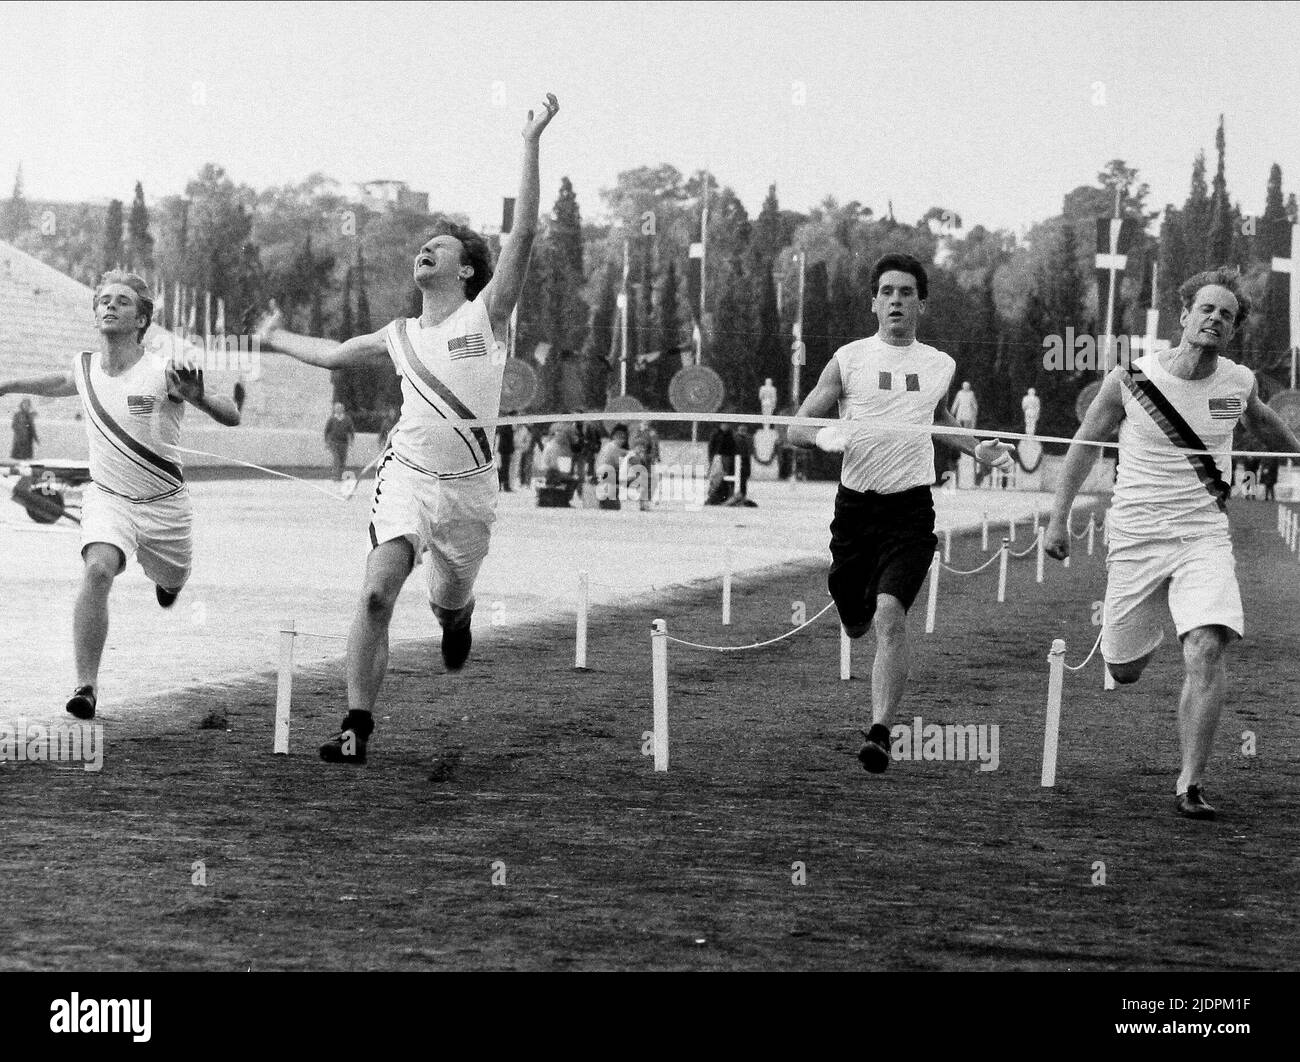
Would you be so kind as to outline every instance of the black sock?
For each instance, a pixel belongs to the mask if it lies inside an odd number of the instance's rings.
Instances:
[[[370,711],[356,710],[349,710],[343,728],[354,730],[363,740],[367,740],[374,729],[373,715]]]

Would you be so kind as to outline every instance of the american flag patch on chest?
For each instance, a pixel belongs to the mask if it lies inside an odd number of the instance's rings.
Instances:
[[[1225,420],[1236,419],[1242,414],[1244,406],[1242,399],[1235,397],[1229,398],[1213,398],[1209,400],[1209,410],[1212,419]]]
[[[151,415],[154,409],[155,401],[155,395],[129,395],[127,399],[128,412],[133,415],[142,416]]]
[[[467,357],[486,356],[487,350],[485,337],[479,333],[472,333],[467,335],[453,337],[448,340],[448,347],[450,358],[454,360]]]

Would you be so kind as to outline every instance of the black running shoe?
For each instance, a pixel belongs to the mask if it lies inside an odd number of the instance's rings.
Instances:
[[[175,603],[181,590],[172,591],[164,588],[160,585],[156,585],[156,598],[160,606],[165,609],[171,608]]]
[[[864,769],[871,773],[883,773],[888,767],[891,756],[891,737],[889,728],[882,724],[876,723],[868,731],[864,732],[865,742],[857,755]]]
[[[456,671],[462,669],[470,653],[472,642],[471,622],[466,621],[463,627],[443,629],[441,644],[441,654],[448,671]]]
[[[1176,798],[1176,810],[1180,815],[1191,818],[1209,820],[1215,818],[1216,813],[1214,808],[1205,801],[1200,785],[1190,785],[1185,793],[1179,794]]]
[[[368,741],[374,729],[373,716],[368,712],[350,710],[341,724],[340,732],[328,741],[320,746],[319,753],[322,760],[327,762],[361,764],[366,763],[366,753]]]
[[[79,719],[88,720],[94,718],[97,704],[97,698],[93,686],[84,685],[75,689],[73,695],[66,705],[66,711]]]

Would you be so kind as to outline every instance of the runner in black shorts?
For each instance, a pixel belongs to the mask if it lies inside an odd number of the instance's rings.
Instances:
[[[832,563],[827,583],[844,625],[851,635],[868,629],[876,612],[878,595],[887,594],[899,601],[905,611],[909,611],[924,582],[938,541],[934,533],[935,514],[931,489],[927,484],[895,493],[859,492],[841,483],[837,492],[830,544]]]
[[[831,532],[832,567],[827,581],[848,637],[860,638],[874,625],[878,644],[872,674],[872,723],[859,757],[867,771],[884,772],[890,759],[890,720],[900,703],[908,675],[906,616],[925,579],[936,545],[932,488],[935,476],[931,435],[915,432],[795,428],[787,436],[795,445],[845,451]],[[872,270],[873,309],[880,323],[877,335],[847,344],[836,352],[797,415],[823,418],[838,402],[841,419],[957,426],[946,405],[956,363],[949,355],[915,340],[916,328],[927,298],[927,276],[920,262],[908,255],[888,254]],[[937,440],[992,467],[1009,468],[1011,447],[993,440],[979,443],[972,437],[944,435]]]

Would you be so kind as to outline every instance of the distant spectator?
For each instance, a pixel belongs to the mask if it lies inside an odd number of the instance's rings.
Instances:
[[[748,429],[742,424],[735,433],[737,454],[740,458],[740,472],[739,495],[742,499],[747,498],[747,484],[752,470],[753,442]]]
[[[496,433],[498,476],[500,489],[505,492],[511,492],[510,479],[510,467],[515,447],[514,438],[514,428],[510,425],[500,425]],[[504,414],[508,417],[514,415],[513,411],[508,411]]]
[[[520,454],[518,481],[521,488],[531,485],[535,461],[540,454],[545,440],[541,433],[541,425],[520,425],[516,435],[517,450]]]
[[[635,483],[638,491],[642,495],[639,500],[642,509],[648,509],[652,500],[653,488],[653,471],[660,458],[660,445],[659,438],[649,422],[642,421],[631,437],[630,444],[632,458],[629,469],[629,482]],[[638,476],[634,466],[641,466],[645,471]]]
[[[595,463],[599,507],[606,509],[621,509],[619,494],[619,472],[623,459],[628,456],[628,429],[624,424],[615,425],[610,437],[601,448]]]
[[[730,424],[720,424],[709,439],[707,453],[709,465],[709,493],[705,503],[709,505],[722,505],[732,496],[734,488],[734,480],[726,478],[734,475],[734,467],[737,454],[737,441]]]
[[[333,413],[327,422],[324,431],[324,437],[331,453],[333,464],[333,479],[341,480],[347,462],[348,452],[355,433],[353,421],[347,413],[344,404],[336,401],[333,408]]]
[[[1258,482],[1264,489],[1264,501],[1270,501],[1275,500],[1274,489],[1278,479],[1279,463],[1277,458],[1263,458],[1260,464],[1258,476]]]
[[[574,445],[575,470],[580,480],[595,482],[595,460],[602,445],[602,436],[600,426],[594,422],[577,422],[574,426],[576,438]]]
[[[17,460],[27,460],[33,458],[34,446],[39,440],[34,424],[36,413],[32,410],[30,399],[23,399],[18,410],[12,418],[13,439],[11,458]]]

